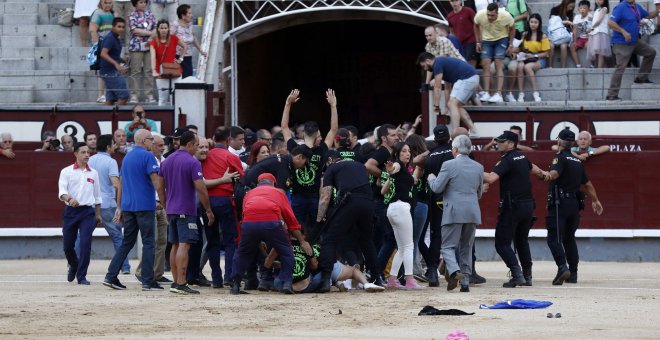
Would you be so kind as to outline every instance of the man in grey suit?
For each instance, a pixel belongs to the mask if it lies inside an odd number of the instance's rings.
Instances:
[[[451,274],[447,286],[447,290],[454,290],[460,281],[461,287],[460,292],[469,292],[469,276],[472,272],[472,249],[475,237],[476,225],[481,223],[481,215],[478,201],[483,192],[483,166],[475,161],[469,158],[472,146],[470,139],[463,134],[455,138],[452,143],[452,152],[455,159],[444,162],[437,177],[431,173],[428,177],[429,186],[434,192],[443,194],[444,206],[442,221],[442,254],[447,268],[447,272]],[[459,261],[455,257],[456,247],[459,249]]]

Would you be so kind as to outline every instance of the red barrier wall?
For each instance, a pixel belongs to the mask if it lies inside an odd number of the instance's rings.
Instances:
[[[582,215],[581,227],[596,229],[660,229],[660,197],[657,193],[660,175],[660,150],[634,153],[611,153],[591,159],[586,163],[587,174],[594,184],[604,208],[604,215],[596,216],[590,209],[590,202]],[[0,198],[0,228],[17,227],[60,227],[63,205],[57,198],[57,186],[60,170],[74,162],[74,155],[60,152],[43,152],[17,151],[15,160],[9,160],[0,156],[0,187],[2,191]],[[483,228],[494,228],[496,221],[499,192],[498,185],[493,185],[481,201]],[[534,228],[544,228],[546,212],[545,204],[547,184],[533,179],[533,188],[537,206],[535,213],[539,219]],[[549,151],[527,152],[528,157],[541,168],[547,169],[553,157],[553,153]],[[474,152],[475,159],[483,164],[486,171],[490,171],[500,157],[497,152]]]

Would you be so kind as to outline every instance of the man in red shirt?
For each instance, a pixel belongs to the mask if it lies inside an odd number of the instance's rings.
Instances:
[[[453,11],[448,14],[447,21],[452,29],[452,33],[459,39],[464,51],[463,57],[475,68],[477,63],[476,40],[474,33],[473,25],[475,13],[471,8],[463,6],[463,0],[450,0]]]
[[[202,162],[203,174],[208,191],[211,207],[216,218],[215,223],[206,227],[207,245],[207,253],[212,273],[212,287],[217,288],[222,288],[223,282],[230,282],[232,265],[238,234],[237,219],[232,198],[234,189],[233,182],[244,175],[243,168],[239,157],[229,151],[224,147],[216,147],[209,151],[206,160]],[[220,264],[220,242],[221,238],[225,249],[225,275],[223,280]],[[221,143],[219,132],[218,136],[214,136],[216,143]],[[222,238],[219,236],[222,229]]]
[[[274,187],[276,183],[275,177],[269,173],[263,173],[258,178],[257,187],[249,191],[244,198],[243,209],[243,216],[240,243],[233,262],[231,294],[246,293],[240,291],[241,276],[252,262],[259,250],[259,245],[262,240],[270,245],[278,254],[281,266],[278,278],[283,284],[281,292],[288,294],[293,294],[292,284],[294,260],[293,251],[288,234],[296,238],[307,255],[312,257],[313,253],[311,247],[301,233],[301,227],[296,219],[286,196],[281,190]],[[281,221],[282,219],[286,225],[288,230],[287,234]]]

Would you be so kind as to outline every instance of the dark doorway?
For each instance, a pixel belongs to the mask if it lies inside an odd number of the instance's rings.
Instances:
[[[395,22],[377,21],[343,21],[300,25],[283,29],[238,44],[238,92],[239,124],[251,127],[270,127],[280,123],[282,109],[287,96],[293,87],[301,90],[301,100],[293,107],[290,125],[310,120],[316,120],[325,132],[329,126],[329,110],[325,95],[326,89],[333,88],[337,93],[340,126],[351,124],[358,127],[361,133],[386,122],[396,125],[405,121],[412,121],[420,112],[420,97],[419,90],[422,74],[415,62],[418,54],[423,51],[426,42],[423,33],[424,27]]]

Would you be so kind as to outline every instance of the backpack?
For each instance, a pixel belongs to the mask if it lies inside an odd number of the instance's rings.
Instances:
[[[87,61],[91,71],[96,71],[100,70],[100,59],[101,59],[100,55],[102,43],[102,38],[99,38],[99,41],[94,44],[90,49],[87,55]]]
[[[548,25],[548,33],[549,37],[553,44],[564,41],[566,39],[570,40],[572,36],[566,29],[562,23],[562,19],[558,16],[553,15],[550,19]]]

